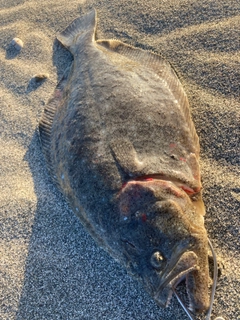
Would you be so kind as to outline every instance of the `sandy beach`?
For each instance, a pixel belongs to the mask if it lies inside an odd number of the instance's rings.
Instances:
[[[181,80],[190,102],[193,118],[201,144],[201,168],[204,200],[206,207],[205,225],[218,257],[220,270],[212,317],[221,316],[226,320],[240,319],[239,293],[240,289],[240,239],[239,235],[240,189],[240,92],[239,88],[240,74],[240,47],[239,36],[240,6],[239,1],[151,0],[88,1],[74,0],[68,2],[61,0],[0,0],[0,191],[0,320],[20,320],[56,319],[157,320],[188,319],[175,297],[167,309],[160,308],[134,279],[104,251],[97,246],[91,237],[84,229],[50,179],[42,153],[38,133],[38,123],[45,106],[57,83],[72,60],[72,55],[57,42],[56,34],[67,26],[71,21],[95,7],[98,13],[97,38],[115,38],[132,45],[161,54],[172,64]],[[19,51],[10,43],[15,36],[23,41],[23,48]],[[37,74],[49,75],[44,81],[36,82],[33,77]]]

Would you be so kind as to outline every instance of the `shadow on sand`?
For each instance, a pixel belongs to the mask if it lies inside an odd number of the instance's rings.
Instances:
[[[28,162],[34,183],[34,188],[37,199],[37,204],[25,267],[24,283],[20,297],[16,320],[51,319],[108,319],[128,320],[163,319],[167,320],[174,319],[186,319],[186,315],[182,310],[177,301],[173,299],[169,308],[165,309],[159,308],[138,283],[131,279],[123,268],[114,261],[111,257],[95,244],[93,240],[83,228],[60,193],[51,182],[42,153],[37,129],[33,136],[24,160]],[[53,48],[53,62],[57,67],[58,81],[61,77],[64,70],[71,62],[72,58],[69,52],[62,48],[56,41]]]
[[[145,293],[141,285],[131,279],[126,273],[110,256],[97,246],[92,239],[85,231],[77,218],[69,208],[63,197],[52,183],[46,169],[45,161],[42,154],[38,133],[36,130],[24,159],[28,162],[34,182],[34,186],[37,197],[37,204],[30,242],[26,261],[24,282],[16,318],[17,320],[48,319],[150,319],[172,319],[177,316],[178,320],[186,318],[174,299],[172,302],[172,307],[167,309],[158,308],[150,297]]]

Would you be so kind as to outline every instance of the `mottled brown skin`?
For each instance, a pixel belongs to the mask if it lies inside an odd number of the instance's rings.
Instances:
[[[95,41],[95,10],[83,17],[75,20],[69,27],[58,36],[59,41],[72,52],[74,59],[71,69],[58,85],[52,98],[47,105],[39,127],[43,149],[51,175],[77,215],[96,241],[143,283],[146,289],[161,306],[166,306],[171,297],[172,289],[185,277],[191,306],[194,311],[205,311],[209,306],[208,289],[208,278],[207,235],[204,226],[204,207],[201,197],[201,186],[199,168],[199,142],[190,115],[187,98],[179,81],[168,63],[156,54],[128,46],[116,40],[103,40]]]

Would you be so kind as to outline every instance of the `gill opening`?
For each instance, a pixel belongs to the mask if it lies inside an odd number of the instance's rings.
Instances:
[[[194,185],[196,186],[191,185],[190,181],[189,181],[183,177],[181,178],[177,178],[173,176],[164,174],[152,174],[148,175],[143,175],[135,178],[134,180],[137,181],[150,181],[159,180],[168,182],[172,182],[175,186],[181,189],[186,192],[189,196],[192,196],[198,194],[201,190],[201,185],[198,186]]]
[[[206,315],[206,316],[205,320],[210,320],[211,315],[213,306],[215,291],[216,291],[217,279],[217,275],[218,271],[216,254],[215,253],[211,242],[208,238],[208,243],[212,253],[213,257],[214,266],[213,281],[212,289],[211,291],[210,306]],[[176,291],[174,287],[172,287],[172,289],[178,301],[184,310],[185,312],[191,320],[195,320],[193,315],[190,311],[186,306]],[[214,319],[216,320],[219,319],[225,320],[221,317],[221,318],[218,317]]]

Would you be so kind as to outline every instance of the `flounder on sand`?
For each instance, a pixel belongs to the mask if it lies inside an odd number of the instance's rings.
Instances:
[[[199,140],[191,119],[188,101],[182,86],[170,65],[159,55],[130,46],[116,40],[95,40],[96,12],[94,10],[84,16],[73,21],[57,38],[73,55],[74,60],[71,67],[62,78],[46,107],[39,125],[41,143],[50,174],[82,223],[96,241],[142,283],[146,289],[159,305],[164,307],[169,303],[174,289],[181,280],[185,279],[191,308],[194,312],[207,310],[209,306],[208,284],[209,280],[208,251],[208,240],[203,217],[205,212],[201,194],[201,187],[199,165]]]

